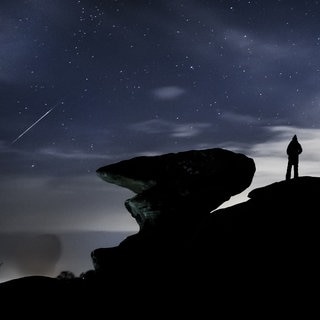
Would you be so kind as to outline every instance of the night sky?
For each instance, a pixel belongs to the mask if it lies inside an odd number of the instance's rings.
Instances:
[[[234,198],[233,203],[244,200],[251,189],[284,179],[287,162],[285,148],[295,133],[304,150],[300,158],[300,175],[320,176],[320,114],[320,1],[242,1],[191,1],[42,0],[1,0],[0,11],[0,260],[0,281],[11,277],[33,273],[56,274],[63,268],[79,273],[90,268],[90,251],[97,247],[118,243],[126,233],[136,233],[138,225],[124,207],[124,201],[134,195],[130,191],[104,182],[94,173],[98,167],[137,156],[219,147],[243,153],[255,160],[257,170],[252,185],[242,195]],[[22,267],[33,256],[41,260]]]

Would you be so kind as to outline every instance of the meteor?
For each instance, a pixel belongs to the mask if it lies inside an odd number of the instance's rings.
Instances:
[[[12,141],[12,145],[13,144],[19,140],[21,138],[30,130],[44,118],[55,109],[58,104],[58,102],[55,106],[50,109],[37,120],[23,132],[15,139]]]

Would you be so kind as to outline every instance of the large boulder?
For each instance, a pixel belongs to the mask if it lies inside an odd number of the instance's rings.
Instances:
[[[135,219],[141,228],[158,223],[160,217],[166,217],[166,221],[174,220],[178,215],[180,224],[182,218],[191,214],[193,222],[215,209],[224,202],[230,199],[230,197],[243,191],[251,184],[255,171],[254,160],[242,154],[219,148],[212,149],[196,150],[167,154],[156,156],[141,156],[102,167],[97,170],[97,175],[106,181],[129,189],[138,194],[125,202],[125,206]]]
[[[122,261],[129,256],[131,261],[132,253],[157,257],[157,260],[163,260],[162,257],[172,254],[176,255],[177,248],[183,248],[188,244],[189,240],[197,225],[215,209],[233,196],[241,192],[250,186],[255,172],[254,160],[242,154],[219,148],[196,150],[153,156],[144,156],[122,161],[99,168],[96,172],[103,180],[129,189],[137,194],[133,197],[125,201],[125,206],[141,227],[138,233],[125,239],[117,248],[102,248],[92,251],[92,259],[96,269],[110,269],[111,261]],[[121,262],[120,266],[126,264]]]

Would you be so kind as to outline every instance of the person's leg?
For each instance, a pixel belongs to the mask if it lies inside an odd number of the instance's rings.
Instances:
[[[298,163],[295,163],[294,166],[294,178],[298,178]]]
[[[286,180],[289,180],[291,178],[291,174],[292,164],[289,160],[288,162],[286,174]]]

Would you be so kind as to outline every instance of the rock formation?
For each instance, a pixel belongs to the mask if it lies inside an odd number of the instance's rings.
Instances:
[[[276,182],[267,186],[255,189],[248,194],[249,200],[228,208],[217,210],[203,220],[197,231],[193,235],[192,244],[193,250],[196,254],[196,259],[206,261],[212,252],[221,263],[221,269],[226,270],[232,266],[234,275],[239,276],[240,273],[259,278],[263,275],[263,280],[274,283],[274,279],[285,281],[296,282],[302,274],[305,280],[315,275],[315,268],[319,266],[315,253],[318,249],[319,238],[318,233],[319,226],[317,214],[318,200],[320,189],[320,177],[303,176],[298,178],[285,181]]]
[[[144,255],[146,251],[156,254],[170,254],[170,250],[176,246],[183,247],[189,242],[190,235],[202,219],[224,202],[230,199],[230,197],[243,191],[250,185],[255,172],[255,165],[253,160],[242,154],[223,149],[216,148],[203,150],[194,150],[149,157],[138,157],[102,167],[97,170],[97,174],[105,181],[127,188],[138,194],[132,198],[125,201],[125,206],[140,226],[140,230],[138,234],[129,237],[116,248],[98,249],[91,253],[96,269],[106,269],[110,267],[110,261],[113,256],[119,254],[123,256],[125,250],[129,247],[130,254],[133,250],[138,251]]]
[[[206,214],[245,189],[250,185],[255,171],[254,161],[242,154],[237,154],[227,150],[217,148],[204,150],[193,150],[150,157],[146,156],[137,157],[99,168],[96,172],[103,180],[129,189],[138,195],[124,202],[128,210],[137,221],[142,229],[145,224],[154,225],[162,215],[171,215],[170,220],[175,215],[186,215],[196,208],[197,213],[192,215],[196,220],[202,213]]]
[[[248,201],[227,208],[210,211],[225,199],[249,186],[254,172],[254,163],[250,158],[220,149],[213,149],[152,157],[135,158],[99,169],[98,174],[108,181],[125,186],[139,194],[125,203],[139,222],[141,229],[136,235],[127,238],[117,247],[93,250],[93,261],[96,269],[86,272],[82,278],[62,280],[45,277],[30,277],[9,281],[0,285],[2,312],[8,305],[11,316],[22,310],[24,316],[27,309],[20,307],[21,302],[28,301],[28,306],[45,306],[50,310],[60,310],[57,306],[69,307],[74,314],[82,315],[85,307],[91,312],[101,315],[111,310],[117,314],[136,311],[138,315],[158,316],[163,311],[165,316],[174,310],[177,314],[190,315],[190,309],[198,314],[204,309],[206,314],[215,315],[219,307],[224,314],[230,310],[244,315],[251,314],[286,314],[301,308],[304,314],[311,310],[317,311],[318,304],[314,290],[317,286],[319,264],[317,256],[319,227],[317,213],[320,177],[301,177],[287,181],[278,182],[250,191]],[[138,208],[136,197],[142,197],[147,209]],[[9,304],[16,300],[19,308],[13,309]],[[37,308],[31,308],[33,317]]]

